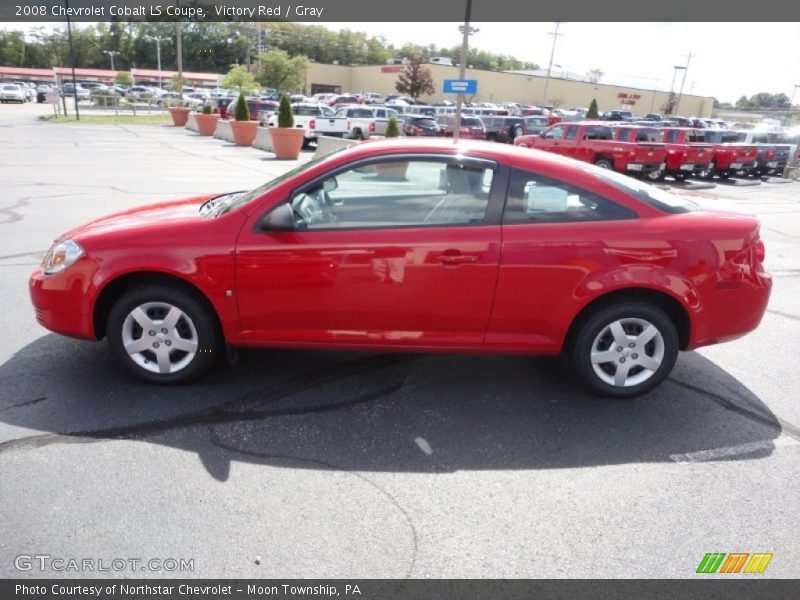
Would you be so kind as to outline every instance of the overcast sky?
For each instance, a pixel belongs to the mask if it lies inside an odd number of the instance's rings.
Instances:
[[[800,83],[800,23],[561,23],[553,63],[566,71],[582,75],[596,67],[604,72],[603,82],[653,89],[669,90],[676,64],[685,64],[690,51],[692,55],[683,92],[717,97],[720,101],[731,101],[760,92],[792,94],[793,86]],[[471,40],[480,49],[512,55],[522,60],[535,62],[546,68],[551,51],[553,23],[474,23],[480,30]],[[326,27],[336,30],[347,28],[385,37],[389,42],[400,45],[406,42],[444,46],[460,45],[461,39],[457,23],[321,23]],[[0,23],[0,27],[8,29],[31,28],[33,24]],[[794,102],[800,100],[799,89]]]

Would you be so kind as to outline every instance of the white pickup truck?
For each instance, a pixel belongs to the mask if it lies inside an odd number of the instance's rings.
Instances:
[[[345,137],[356,139],[366,139],[373,135],[385,135],[386,130],[390,116],[395,116],[400,121],[397,111],[387,107],[378,107],[359,105],[357,106],[347,106],[339,108],[335,113],[336,117],[346,119],[348,132]]]
[[[304,142],[303,147],[307,147],[310,143],[315,142],[320,135],[339,137],[344,137],[350,132],[347,119],[335,117],[334,111],[328,106],[323,104],[303,103],[292,104],[295,128],[301,128],[305,130]],[[272,113],[262,119],[262,126],[277,127],[277,113]]]

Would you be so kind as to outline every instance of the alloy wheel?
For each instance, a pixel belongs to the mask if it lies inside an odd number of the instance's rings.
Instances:
[[[607,384],[617,387],[631,387],[649,380],[661,366],[665,353],[664,337],[657,327],[645,319],[637,318],[623,318],[611,322],[598,333],[591,346],[591,365],[596,375]]]

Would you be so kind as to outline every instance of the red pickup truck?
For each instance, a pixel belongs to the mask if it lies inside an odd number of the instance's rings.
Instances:
[[[610,125],[590,122],[560,123],[536,135],[518,136],[515,140],[515,145],[534,148],[556,153],[579,160],[592,163],[600,167],[630,174],[646,174],[663,171],[666,154],[665,144],[658,142],[624,142],[614,140],[614,130]]]
[[[661,129],[644,125],[615,125],[615,140],[622,141],[650,142],[654,141],[663,142],[666,147],[665,167],[661,172],[654,171],[648,174],[648,178],[655,181],[663,180],[665,176],[669,175],[677,181],[682,181],[693,175],[701,175],[707,172],[713,157],[713,145],[705,144],[690,130],[683,137],[680,130],[674,129],[667,132]],[[685,137],[685,141],[678,140]]]
[[[702,175],[708,179],[712,179],[715,174],[724,180],[737,172],[748,172],[756,167],[758,159],[758,145],[737,143],[738,136],[735,131],[685,128],[663,128],[665,139],[672,139],[674,143],[694,145],[712,145],[712,160],[708,168]]]

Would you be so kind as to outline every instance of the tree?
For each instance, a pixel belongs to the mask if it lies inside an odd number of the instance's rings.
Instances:
[[[120,85],[129,86],[133,85],[133,77],[129,71],[119,71],[115,77],[115,82]]]
[[[597,83],[601,80],[604,75],[604,73],[600,68],[596,68],[591,70],[587,73],[592,83]]]
[[[304,55],[300,55],[290,58],[286,51],[274,49],[261,54],[261,70],[258,76],[258,81],[263,85],[269,88],[273,88],[279,91],[291,91],[302,86],[305,72],[308,68],[308,58]]]
[[[170,79],[169,88],[174,91],[181,91],[186,85],[186,79],[177,74]]]
[[[596,99],[592,99],[586,117],[588,119],[598,119],[599,117],[598,104]]]
[[[676,94],[672,91],[671,91],[666,102],[660,107],[661,110],[664,115],[672,115],[677,105],[678,98]]]
[[[232,65],[230,69],[223,79],[222,86],[231,89],[236,88],[240,93],[252,91],[258,89],[258,85],[255,79],[244,66],[238,65]]]
[[[285,93],[281,95],[278,113],[278,127],[285,128],[290,128],[294,127],[294,117],[289,96]]]
[[[420,55],[412,55],[408,63],[400,74],[398,80],[395,85],[395,89],[401,94],[408,95],[415,100],[424,94],[433,94],[435,90],[430,69],[423,65]]]
[[[397,119],[393,114],[389,119],[385,133],[385,138],[399,137],[400,133]]]
[[[244,94],[240,92],[235,109],[235,121],[250,121],[250,115],[249,108],[245,99]]]

